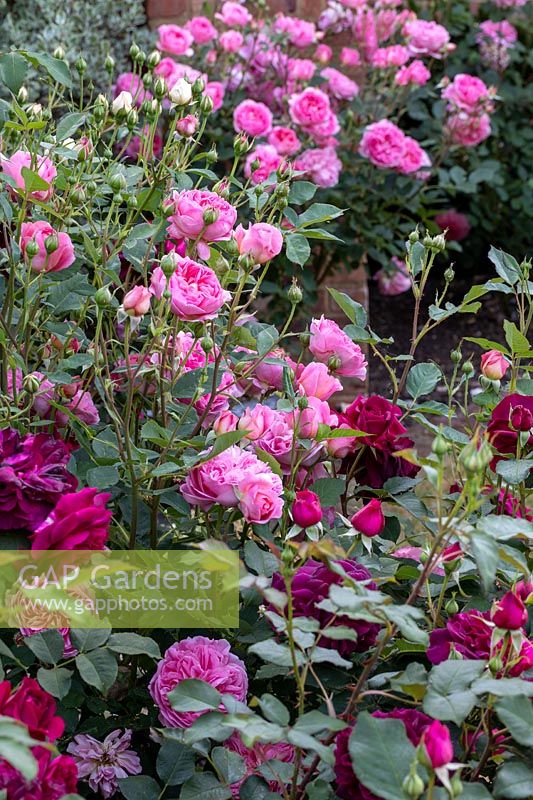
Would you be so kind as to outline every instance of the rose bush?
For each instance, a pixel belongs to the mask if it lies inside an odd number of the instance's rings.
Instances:
[[[1,73],[12,100],[1,107],[0,510],[3,549],[91,551],[231,549],[240,557],[240,626],[220,631],[205,617],[189,632],[177,612],[174,629],[69,628],[63,613],[25,613],[1,634],[0,654],[5,680],[0,686],[0,788],[8,800],[123,796],[127,800],[205,797],[231,799],[421,798],[528,798],[533,792],[531,717],[533,650],[528,614],[533,595],[531,575],[533,430],[530,330],[532,312],[530,263],[494,248],[488,253],[496,274],[455,304],[447,299],[452,276],[447,269],[426,318],[421,299],[447,248],[445,236],[414,229],[403,244],[404,274],[414,294],[413,340],[408,354],[397,353],[390,331],[370,328],[365,310],[347,294],[330,291],[347,318],[344,328],[324,317],[309,319],[298,334],[292,324],[303,295],[297,281],[286,291],[290,311],[280,329],[266,321],[271,261],[328,237],[336,206],[309,203],[309,192],[287,166],[258,172],[239,133],[227,166],[204,143],[213,108],[200,82],[174,96],[155,69],[162,63],[158,52],[135,61],[146,65],[136,89],[121,88],[120,103],[104,96],[73,106],[68,93],[81,78],[61,60],[20,51],[10,55],[10,71]],[[481,313],[485,296],[501,292],[513,306],[500,342],[471,337],[480,350],[475,363],[453,349],[451,374],[418,358],[420,341],[452,315]],[[368,366],[364,350],[385,364],[391,381],[389,396],[358,395],[343,409],[335,401],[346,377],[365,377]],[[446,30],[432,21],[410,20],[404,47],[418,56],[438,58],[450,48]],[[305,87],[291,106],[303,137],[323,124],[334,129],[321,88]],[[183,54],[214,35],[206,18],[178,31],[163,30],[160,45]],[[20,101],[26,60],[39,67],[48,104],[39,110]],[[229,52],[251,23],[246,7],[225,1],[216,19],[233,29]],[[295,47],[312,45],[317,30],[305,21],[281,18],[274,25]],[[133,164],[127,150],[137,136],[144,141]],[[471,103],[479,85],[455,89]],[[68,256],[57,269],[47,268],[59,250]],[[404,140],[387,126],[391,151]],[[431,448],[416,444],[421,429],[430,434]],[[267,160],[281,158],[273,144],[264,144]],[[14,175],[15,154],[30,154]],[[335,78],[337,95],[354,91]],[[160,157],[150,157],[161,128]],[[269,117],[243,113],[245,124]],[[401,61],[403,50],[379,55]]]

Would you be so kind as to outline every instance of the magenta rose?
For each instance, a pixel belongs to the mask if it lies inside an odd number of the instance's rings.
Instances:
[[[50,694],[41,688],[40,684],[34,678],[24,677],[20,683],[13,691],[10,682],[6,680],[0,683],[0,714],[17,720],[26,725],[31,736],[40,741],[55,742],[63,733],[65,724],[62,718],[56,715],[56,702]]]
[[[314,24],[301,18],[290,16],[286,16],[281,14],[276,17],[274,24],[275,31],[286,33],[290,43],[299,48],[305,48],[312,44],[316,41],[316,28]]]
[[[395,168],[400,166],[405,152],[405,135],[398,126],[385,118],[366,127],[359,145],[359,152],[363,157],[367,158],[376,166],[380,168]]]
[[[471,230],[471,226],[467,216],[453,209],[449,209],[435,216],[435,222],[445,234],[447,240],[452,241],[461,241],[467,237]]]
[[[341,655],[346,657],[355,652],[365,652],[374,646],[380,626],[363,620],[353,620],[341,614],[337,616],[318,607],[318,602],[329,597],[329,590],[332,585],[341,585],[344,579],[325,564],[311,559],[296,570],[291,583],[294,616],[311,617],[319,622],[321,629],[325,629],[328,625],[349,627],[357,633],[357,641],[329,639],[326,634],[320,637],[319,645],[337,650]],[[377,589],[367,568],[352,559],[345,559],[337,561],[349,577],[358,582],[364,582],[368,589]],[[272,580],[272,587],[282,592],[286,592],[285,582],[281,574],[275,573]]]
[[[236,507],[239,502],[234,488],[246,477],[247,455],[253,457],[235,445],[228,448],[219,455],[194,468],[190,471],[180,489],[182,495],[189,504],[198,506],[204,510],[210,509],[215,503],[227,507]]]
[[[310,328],[310,339],[309,350],[318,361],[327,364],[332,359],[336,359],[341,362],[331,367],[332,371],[338,375],[357,378],[365,381],[366,375],[367,363],[359,345],[355,344],[334,321],[327,319],[322,315],[319,319],[313,319]]]
[[[283,165],[284,161],[282,157],[272,145],[263,144],[258,146],[248,154],[245,164],[245,176],[251,179],[253,184],[258,184],[266,181],[271,174],[276,171]],[[252,168],[256,161],[259,164]]]
[[[65,492],[74,490],[78,484],[76,478],[67,471],[66,466],[70,458],[70,450],[64,442],[46,434],[28,435],[23,437],[15,430],[5,429],[0,431],[0,521],[0,530],[10,530],[22,528],[35,530],[47,516]]]
[[[215,242],[229,239],[237,218],[237,211],[230,203],[214,192],[199,190],[186,190],[179,192],[173,191],[171,199],[173,206],[173,211],[169,218],[170,224],[168,230],[170,236],[175,239],[201,240],[203,242]]]
[[[448,108],[452,110],[459,110],[471,114],[478,113],[482,108],[487,106],[490,96],[489,87],[479,78],[465,73],[461,73],[456,75],[450,83],[446,86],[442,92],[442,97],[448,101]]]
[[[337,734],[335,742],[335,763],[334,768],[337,793],[342,800],[380,800],[370,790],[363,786],[355,774],[349,749],[349,739],[354,727],[353,725],[344,729]],[[414,708],[396,708],[388,712],[375,711],[371,716],[383,719],[398,719],[403,723],[408,737],[413,746],[417,747],[425,731],[431,724],[433,719]]]
[[[233,752],[238,754],[243,759],[246,771],[242,779],[232,784],[231,789],[234,798],[238,798],[240,786],[251,775],[264,776],[259,768],[273,761],[279,761],[291,764],[294,760],[295,754],[294,746],[287,742],[265,743],[257,740],[251,749],[244,744],[238,732],[234,732],[225,742],[224,746]],[[269,770],[273,776],[268,782],[271,792],[283,792],[285,784],[274,776],[276,769]]]
[[[377,68],[400,67],[406,64],[411,55],[409,49],[402,45],[390,45],[392,46],[378,48],[373,52],[371,61],[373,66]]]
[[[112,513],[105,505],[112,495],[105,493],[98,493],[97,488],[85,488],[77,492],[63,495],[48,518],[35,530],[31,537],[32,550],[102,550],[107,540]]]
[[[116,97],[122,92],[126,91],[130,93],[136,106],[140,107],[143,101],[147,99],[151,99],[152,95],[144,89],[143,83],[139,75],[131,72],[124,72],[119,75],[114,87],[114,97]],[[171,61],[171,59],[163,59],[161,63],[164,61]],[[161,68],[161,64],[158,66]]]
[[[213,270],[187,257],[183,258],[176,256],[177,268],[168,280],[159,266],[152,273],[150,290],[159,300],[168,287],[171,295],[171,311],[180,319],[191,322],[202,321],[215,318],[223,305],[231,299],[231,294],[223,289],[216,275]]]
[[[426,169],[431,166],[431,161],[427,153],[419,144],[415,139],[409,136],[405,136],[404,143],[404,153],[398,165],[397,169],[400,174],[408,174],[417,173],[414,177],[421,178],[427,178],[429,174]]]
[[[244,37],[239,31],[233,30],[228,30],[220,34],[218,41],[221,48],[226,52],[235,53],[241,48],[244,42]]]
[[[312,87],[307,87],[303,92],[293,94],[289,99],[289,111],[292,121],[296,124],[305,128],[312,127],[323,122],[329,115],[331,110],[329,97],[322,90]]]
[[[379,535],[383,532],[386,522],[382,509],[382,502],[375,498],[361,508],[352,516],[351,521],[352,526],[359,532],[368,537],[373,537]]]
[[[31,269],[36,272],[56,272],[68,268],[75,261],[75,255],[73,245],[69,235],[63,232],[58,232],[46,222],[42,221],[22,223],[19,244],[26,261],[30,263]],[[57,237],[58,245],[54,251],[48,254],[46,250],[46,240],[52,236]],[[38,253],[30,260],[26,252],[29,241],[34,241],[38,248]]]
[[[191,56],[193,52],[191,45],[193,44],[194,38],[191,32],[183,27],[171,24],[160,25],[158,29],[158,38],[156,46],[162,51],[175,55],[184,55]]]
[[[450,116],[446,123],[446,128],[452,143],[464,147],[472,147],[477,145],[490,136],[491,132],[491,124],[488,114],[482,114],[478,116],[472,116],[463,112],[458,112]]]
[[[507,454],[515,457],[518,441],[519,431],[530,433],[525,449],[529,450],[533,445],[533,397],[513,393],[501,400],[492,411],[491,418],[487,427],[487,433],[489,441],[498,454]],[[497,455],[493,460],[491,465],[493,469],[501,457]]]
[[[318,495],[312,491],[308,490],[301,490],[297,492],[291,508],[291,513],[295,524],[303,528],[307,528],[317,524],[322,520],[323,512]]]
[[[240,224],[235,231],[235,238],[241,255],[245,254],[250,255],[253,259],[255,264],[263,264],[269,261],[281,252],[283,245],[283,237],[279,229],[268,223],[250,223],[247,230]]]
[[[495,625],[499,628],[507,630],[521,630],[528,620],[528,613],[523,601],[519,594],[508,590],[501,599],[496,602],[492,610],[491,618]]]
[[[210,20],[204,16],[195,16],[187,22],[185,27],[191,34],[194,40],[198,44],[205,44],[211,41],[217,37],[217,31]]]
[[[244,132],[252,138],[266,136],[272,128],[272,113],[268,107],[263,103],[248,99],[240,103],[234,110],[233,119],[234,128],[236,132]]]
[[[60,800],[67,795],[75,793],[77,789],[78,772],[75,762],[69,755],[59,755],[55,759],[49,750],[41,747],[33,749],[33,753],[37,760],[38,772],[34,781],[28,783],[19,771],[5,760],[0,760],[0,790],[5,790],[8,800]]]
[[[5,175],[12,179],[16,187],[24,192],[25,186],[24,178],[22,174],[22,168],[27,168],[36,171],[41,178],[50,186],[46,189],[38,190],[29,193],[29,198],[33,200],[40,200],[45,202],[50,199],[53,192],[53,188],[52,184],[57,174],[56,168],[52,161],[46,156],[41,156],[33,157],[30,152],[23,150],[18,150],[9,157],[6,157],[0,154],[0,168]]]
[[[248,679],[244,663],[231,651],[229,642],[223,638],[215,640],[202,636],[195,636],[176,642],[166,652],[149,684],[149,691],[159,710],[159,721],[166,727],[188,728],[203,712],[177,712],[171,706],[168,695],[178,684],[187,679],[196,679],[208,683],[222,694],[230,694],[243,703],[246,699],[248,684]]]
[[[444,724],[435,719],[425,730],[422,736],[422,743],[432,767],[435,770],[445,766],[453,760],[453,746],[449,729]]]

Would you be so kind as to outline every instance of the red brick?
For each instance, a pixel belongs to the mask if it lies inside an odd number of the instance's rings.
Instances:
[[[164,18],[170,20],[188,16],[188,5],[187,0],[147,0],[147,15],[150,22],[157,19]]]

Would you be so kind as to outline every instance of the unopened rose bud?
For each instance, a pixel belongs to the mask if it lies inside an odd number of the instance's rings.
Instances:
[[[195,96],[198,96],[202,94],[205,88],[205,83],[202,78],[198,78],[193,82],[192,87],[192,91]]]
[[[330,371],[334,372],[335,371],[339,369],[342,365],[342,361],[338,356],[332,355],[328,360],[327,365]]]
[[[226,432],[235,431],[237,428],[238,420],[237,416],[230,411],[226,411],[221,413],[213,424],[213,429],[216,435],[219,436]]]
[[[214,105],[212,98],[208,95],[204,95],[201,100],[199,105],[201,112],[205,114],[209,114],[213,111]]]
[[[440,433],[435,438],[432,443],[432,452],[440,458],[448,452],[449,448],[448,442],[446,440]]]
[[[467,361],[463,364],[462,369],[462,373],[467,377],[469,377],[473,375],[475,370],[473,365],[471,361]]]
[[[433,237],[432,245],[432,249],[436,250],[437,252],[446,250],[446,240],[444,234],[439,234]]]
[[[73,189],[70,195],[70,198],[74,206],[78,206],[83,205],[86,199],[86,194],[83,188],[80,186]]]
[[[164,274],[167,278],[171,277],[174,273],[178,265],[178,258],[177,254],[173,251],[169,252],[169,253],[162,257],[160,264],[162,270]]]
[[[351,519],[351,524],[357,531],[366,536],[371,537],[378,536],[383,532],[386,522],[382,509],[382,503],[377,499],[372,499],[369,503],[365,505],[354,514]]]
[[[526,624],[528,617],[528,613],[523,601],[520,596],[512,591],[508,591],[499,601],[494,604],[491,613],[492,622],[499,628],[506,630],[519,630]]]
[[[530,431],[533,426],[533,413],[524,405],[519,404],[514,406],[511,412],[510,419],[511,425],[514,430],[517,431],[526,433]]]
[[[153,92],[156,98],[160,100],[164,97],[167,92],[167,86],[165,80],[160,77],[155,80],[153,87]]]
[[[498,674],[503,668],[503,663],[502,658],[498,655],[491,657],[488,663],[489,668],[492,674]]]
[[[428,765],[435,770],[445,766],[453,760],[453,746],[449,729],[444,724],[435,719],[424,731],[422,736],[421,743],[422,749],[427,757]]]
[[[201,339],[200,343],[202,350],[206,353],[211,353],[214,348],[214,342],[211,337],[206,335]]]
[[[33,103],[26,108],[28,115],[36,118],[41,116],[43,109],[41,103]]]
[[[75,68],[80,75],[83,75],[86,71],[88,66],[86,61],[80,56],[75,62],[74,64]]]
[[[115,65],[115,60],[109,55],[107,55],[104,64],[105,69],[108,73],[112,73],[114,71]]]
[[[110,291],[107,286],[101,288],[96,291],[94,298],[95,303],[97,307],[102,309],[107,308],[111,305],[112,301],[112,296]]]
[[[458,798],[463,793],[464,789],[459,773],[455,773],[452,778],[450,783],[452,791],[452,798]]]
[[[296,496],[291,508],[291,512],[294,522],[302,528],[307,528],[317,524],[322,520],[323,513],[318,495],[309,490],[301,490],[296,493]]]
[[[161,56],[158,50],[153,50],[148,56],[146,62],[147,68],[151,70],[158,66],[161,60]]]
[[[56,234],[48,235],[44,241],[46,253],[49,255],[53,254],[59,247],[59,240]]]
[[[132,59],[136,58],[140,52],[140,48],[138,46],[134,41],[130,46],[129,50],[129,54]]]
[[[188,115],[176,121],[176,129],[179,134],[184,137],[189,137],[193,136],[196,132],[198,128],[199,122],[197,117],[193,115]]]
[[[113,101],[111,107],[112,111],[114,115],[126,115],[133,107],[133,98],[130,92],[126,91],[121,91]]]
[[[484,466],[484,462],[478,451],[478,445],[475,440],[464,447],[460,454],[459,459],[460,462],[468,474],[473,475],[483,470]]]
[[[308,408],[309,404],[308,398],[304,395],[303,395],[298,398],[298,407],[300,411],[304,411]]]
[[[509,361],[497,350],[490,350],[481,356],[481,371],[483,375],[491,381],[500,380],[503,378],[510,365]]]
[[[450,356],[452,363],[457,364],[461,362],[462,358],[462,353],[458,350],[452,350],[450,354]]]
[[[70,399],[74,397],[79,389],[78,383],[74,381],[73,383],[67,384],[62,385],[61,390],[64,396]]]
[[[57,46],[54,50],[52,54],[54,58],[61,60],[64,60],[65,56],[65,51],[62,46]]]
[[[133,130],[136,125],[138,121],[138,114],[136,109],[132,108],[128,113],[126,119],[126,124],[129,130]]]
[[[139,52],[135,58],[136,59],[133,59],[135,64],[141,65],[145,63],[146,59],[146,54],[143,50],[139,50]]]
[[[409,234],[409,235],[408,239],[411,244],[417,243],[419,241],[420,237],[417,229],[414,231]]]
[[[251,142],[245,134],[241,133],[234,138],[233,147],[235,155],[239,157],[249,152],[252,146]]]
[[[184,106],[189,104],[192,99],[192,88],[190,83],[185,78],[181,78],[174,84],[169,93],[169,97],[172,104],[178,106]]]
[[[40,389],[41,381],[37,375],[33,374],[29,374],[23,377],[22,386],[25,391],[29,394],[34,394]]]
[[[300,342],[303,348],[308,348],[310,344],[311,338],[310,334],[308,333],[301,333],[299,337]]]
[[[109,181],[109,185],[111,189],[115,192],[119,192],[125,190],[127,186],[125,178],[123,174],[116,172],[110,176]]]
[[[287,296],[291,304],[294,305],[299,304],[303,298],[303,294],[301,289],[297,283],[294,280],[291,286],[288,291]]]
[[[405,796],[411,800],[418,800],[423,793],[425,787],[424,782],[417,772],[410,772],[403,781],[402,786],[402,790]]]
[[[19,103],[23,104],[27,102],[28,98],[28,91],[25,86],[21,86],[17,94],[17,99]]]
[[[207,208],[203,213],[203,220],[206,226],[210,225],[215,223],[219,217],[219,211],[214,208]]]
[[[32,239],[26,243],[25,252],[26,256],[30,261],[34,257],[39,253],[39,246],[35,240]]]
[[[135,286],[124,296],[123,305],[123,309],[127,315],[140,318],[149,311],[151,300],[151,295],[149,290],[143,286]]]
[[[454,597],[447,601],[445,605],[445,609],[446,611],[449,615],[453,615],[457,614],[459,610],[459,606],[457,602]]]
[[[455,276],[455,271],[450,266],[449,268],[445,270],[444,275],[445,282],[449,284],[453,281]]]

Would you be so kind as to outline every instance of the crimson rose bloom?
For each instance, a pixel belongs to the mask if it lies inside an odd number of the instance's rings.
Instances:
[[[31,783],[27,783],[21,773],[4,759],[0,759],[0,790],[5,790],[8,800],[60,800],[65,796],[76,792],[77,788],[78,771],[75,762],[70,756],[63,755],[53,758],[52,752],[40,747],[31,749],[38,762],[38,772],[36,778]]]
[[[519,433],[511,427],[511,416],[516,424],[520,419],[520,430],[525,431],[529,430],[530,434],[527,444],[528,449],[533,446],[533,434],[531,430],[533,423],[533,396],[525,396],[514,393],[507,396],[497,404],[493,411],[487,429],[488,438],[492,446],[501,454],[508,454],[515,455]],[[491,464],[492,469],[499,462],[500,456],[496,455]]]
[[[337,795],[344,800],[378,800],[372,792],[361,784],[355,775],[348,747],[348,742],[354,725],[339,732],[336,737],[335,756],[335,772]],[[371,715],[377,718],[398,719],[404,724],[407,735],[412,744],[417,747],[425,730],[432,724],[432,718],[413,708],[396,708],[389,712],[376,711]]]
[[[343,582],[342,577],[331,570],[323,563],[310,559],[296,571],[292,581],[293,610],[294,616],[304,616],[316,619],[324,630],[334,616],[329,612],[317,607],[318,603],[329,596],[329,587]],[[324,647],[335,649],[345,657],[355,652],[365,652],[374,645],[379,629],[379,625],[361,620],[356,620],[340,615],[333,622],[333,626],[345,626],[357,631],[357,641],[340,641],[321,636],[319,644]],[[338,562],[349,576],[357,581],[367,581],[366,586],[370,589],[377,589],[376,584],[371,580],[371,575],[365,567],[354,560],[339,560]],[[282,592],[286,590],[284,578],[277,572],[272,578],[272,587]]]
[[[374,488],[381,488],[389,478],[396,476],[414,477],[420,468],[401,458],[396,458],[393,454],[397,451],[412,447],[414,443],[406,434],[407,430],[400,420],[402,413],[400,408],[379,395],[365,397],[361,395],[347,408],[343,415],[339,415],[339,424],[345,423],[349,428],[365,432],[369,435],[356,438],[354,442],[358,458],[356,477],[359,483],[368,485]],[[345,459],[345,466],[347,470],[355,456],[351,455]],[[366,452],[360,457],[358,451],[361,446],[366,446]]]
[[[296,497],[293,503],[291,510],[294,522],[302,528],[306,528],[315,525],[321,521],[323,514],[319,497],[313,492],[309,490],[301,490],[296,493]]]
[[[105,504],[109,499],[111,495],[107,493],[98,493],[97,488],[85,488],[78,492],[66,494],[61,498],[50,515],[36,530],[31,537],[33,550],[102,550],[107,540],[109,525],[113,513],[105,508]]]
[[[24,677],[18,687],[12,693],[12,686],[7,680],[0,683],[0,715],[7,716],[19,721],[26,725],[32,737],[41,741],[48,741],[53,742],[61,736],[64,730],[64,722],[62,718],[55,715],[56,709],[56,702],[52,696],[42,688],[36,680],[28,677]]]
[[[66,465],[70,458],[70,450],[64,441],[45,434],[21,436],[17,431],[10,429],[0,430],[0,530],[10,530],[24,528],[34,531],[48,515],[63,494],[77,487],[77,479],[67,471]]]

